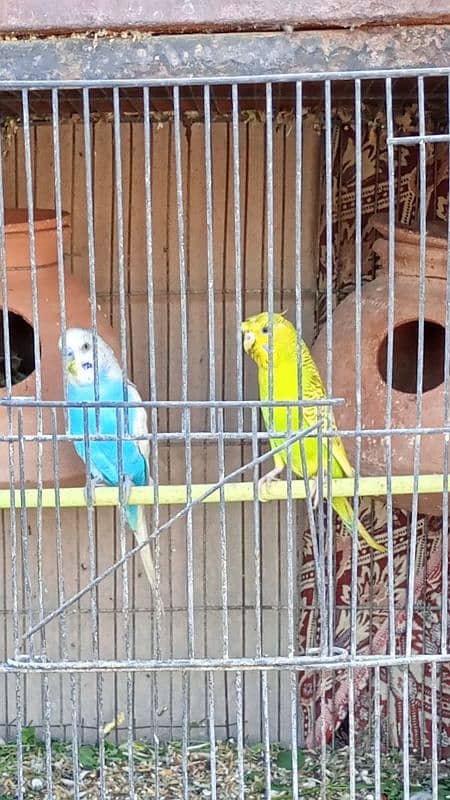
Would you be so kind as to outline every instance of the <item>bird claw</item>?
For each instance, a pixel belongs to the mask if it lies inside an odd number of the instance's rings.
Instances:
[[[131,480],[128,475],[123,475],[121,480],[122,490],[121,501],[121,505],[125,506],[128,505],[128,501],[133,484]]]
[[[258,482],[258,498],[260,502],[264,502],[268,501],[271,497],[263,497],[263,493],[262,490],[264,489],[266,494],[272,483],[279,480],[279,476],[282,470],[275,467],[271,471],[260,478]]]
[[[318,481],[317,479],[313,479],[312,483],[312,487],[310,493],[312,506],[314,510],[316,510],[318,506],[319,502],[319,494]]]
[[[84,488],[84,493],[85,501],[87,506],[91,505],[95,505],[95,490],[98,485],[102,484],[102,480],[98,477],[92,477]],[[89,489],[91,494],[92,499],[90,502],[89,493]]]

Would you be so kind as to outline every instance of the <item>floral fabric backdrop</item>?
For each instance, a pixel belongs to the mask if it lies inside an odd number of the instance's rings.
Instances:
[[[413,651],[417,653],[437,653],[441,646],[441,609],[443,601],[448,603],[448,586],[442,586],[442,519],[438,517],[419,517],[416,554],[409,554],[409,515],[397,509],[394,514],[395,633],[397,653],[404,652],[409,559],[414,556],[416,569]],[[351,111],[339,107],[333,114],[333,282],[336,303],[353,290],[355,262],[355,129]],[[362,200],[363,280],[372,280],[377,265],[371,249],[374,237],[370,221],[375,212],[388,210],[388,168],[385,118],[382,112],[364,115],[362,134]],[[299,678],[299,695],[303,714],[305,743],[311,747],[320,745],[323,728],[328,742],[344,733],[348,724],[348,679],[345,671],[304,672]],[[387,555],[372,552],[365,547],[359,550],[357,639],[359,653],[387,653],[389,646],[388,608],[389,604]],[[409,740],[411,748],[426,753],[431,747],[431,666],[425,665],[409,670],[410,723]],[[335,599],[336,614],[334,632],[336,645],[348,649],[350,645],[351,538],[336,522]],[[310,531],[305,532],[302,568],[299,575],[300,596],[299,648],[301,652],[318,645],[320,622],[318,618],[314,563]],[[414,227],[418,214],[419,151],[417,147],[396,147],[395,151],[396,215],[399,222]],[[381,670],[381,690],[383,746],[401,746],[403,738],[402,723],[403,670],[399,668]],[[446,219],[448,204],[448,144],[427,145],[427,215],[429,219]],[[374,712],[373,671],[361,669],[355,675],[355,708],[357,732],[361,732],[371,724]],[[439,740],[442,756],[450,754],[450,669],[445,666],[437,666],[438,694]],[[325,198],[322,204],[316,315],[317,330],[325,321],[326,246]],[[368,506],[361,503],[361,518],[374,532],[377,540],[387,542],[385,504],[377,501]],[[395,134],[399,136],[418,132],[417,106],[409,105],[395,115]],[[435,115],[428,113],[426,121],[427,133],[445,130]]]

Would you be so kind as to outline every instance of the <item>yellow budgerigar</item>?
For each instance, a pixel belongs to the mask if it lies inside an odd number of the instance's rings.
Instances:
[[[292,323],[281,314],[273,314],[273,401],[299,399],[297,331]],[[261,400],[267,400],[269,396],[269,316],[267,311],[248,318],[242,323],[243,347],[258,366],[259,391]],[[327,396],[317,367],[306,344],[302,340],[301,347],[302,371],[302,399],[317,400]],[[335,436],[329,439],[323,437],[323,470],[327,469],[327,442],[332,441],[332,477],[353,477],[354,471],[348,459],[341,438]],[[273,407],[273,430],[297,432],[300,428],[298,408],[292,407],[290,425],[288,426],[288,407]],[[306,436],[304,440],[305,457],[309,478],[316,478],[319,466],[317,437]],[[275,467],[259,480],[259,495],[262,500],[263,489],[279,477],[287,463],[287,450],[282,450],[274,455]],[[332,506],[348,531],[352,531],[353,509],[347,497],[333,497]],[[320,407],[302,407],[302,429],[317,424]],[[303,477],[300,443],[296,441],[291,447],[291,459],[292,469],[298,476]],[[386,549],[370,535],[362,523],[358,520],[358,533],[375,550],[383,553]],[[265,424],[269,430],[269,407],[261,409]],[[270,440],[272,449],[282,445],[284,438]],[[318,500],[316,480],[313,494],[315,505]],[[324,406],[320,415],[326,423],[327,414]],[[333,418],[332,426],[336,429]]]

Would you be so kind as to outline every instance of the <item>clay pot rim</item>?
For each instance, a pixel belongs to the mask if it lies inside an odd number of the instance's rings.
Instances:
[[[5,222],[5,230],[8,235],[16,233],[28,235],[29,231],[28,212],[28,208],[5,208],[4,214]],[[57,225],[56,213],[54,209],[36,208],[34,211],[34,225],[35,231],[56,229]],[[67,228],[70,224],[70,213],[62,210],[62,226]]]
[[[434,248],[441,250],[447,250],[448,245],[447,232],[448,228],[447,223],[439,221],[427,221],[427,228],[426,243],[427,249]],[[396,222],[395,229],[395,242],[408,243],[416,246],[420,238],[420,231],[416,228],[411,228]],[[387,212],[378,212],[371,217],[371,223],[373,228],[387,239],[389,235],[389,216]]]

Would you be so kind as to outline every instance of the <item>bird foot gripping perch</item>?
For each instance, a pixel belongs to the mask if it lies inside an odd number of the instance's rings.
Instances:
[[[131,491],[133,484],[131,480],[128,475],[123,475],[121,482],[121,493],[119,490],[119,498],[121,494],[121,505],[125,507],[128,503]]]
[[[89,507],[91,505],[95,505],[95,496],[96,488],[104,483],[100,477],[92,476],[90,481],[86,485],[84,488],[84,494],[86,505]]]
[[[280,480],[279,476],[283,470],[284,466],[273,468],[270,472],[264,475],[259,479],[258,484],[258,498],[260,502],[266,502],[271,499],[270,496],[267,496],[267,492],[270,491],[270,488],[273,483]]]

